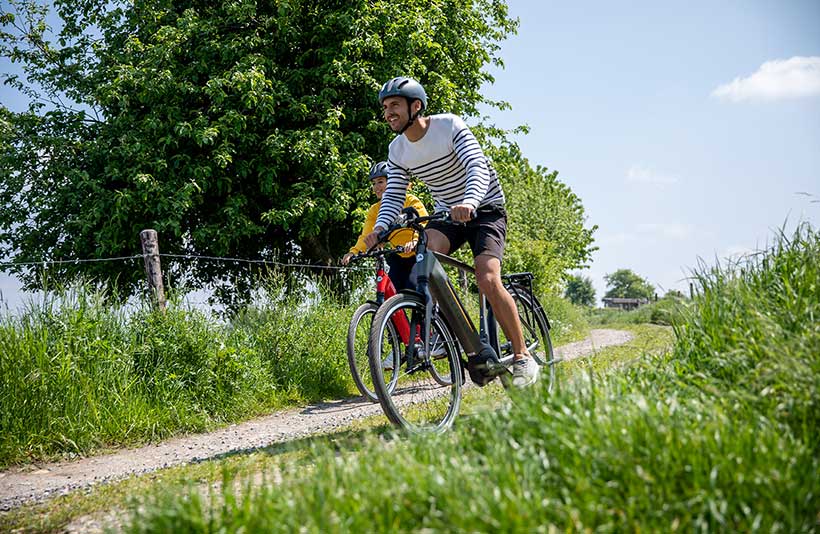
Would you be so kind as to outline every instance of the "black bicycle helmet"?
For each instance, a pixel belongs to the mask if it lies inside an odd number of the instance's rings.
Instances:
[[[407,98],[409,102],[416,99],[421,101],[422,105],[422,110],[426,109],[427,105],[427,95],[422,85],[415,80],[404,76],[400,76],[392,79],[385,83],[379,93],[379,101],[382,105],[385,98],[393,96],[401,96]]]
[[[386,177],[388,165],[386,161],[382,161],[373,164],[370,169],[369,174],[369,179],[373,180],[379,177]]]

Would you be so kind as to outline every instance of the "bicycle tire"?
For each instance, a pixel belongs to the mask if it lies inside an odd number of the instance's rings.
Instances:
[[[419,295],[399,294],[390,298],[379,308],[373,321],[368,348],[369,363],[377,396],[385,414],[394,426],[415,433],[440,433],[446,431],[452,424],[459,410],[461,398],[461,365],[458,345],[445,321],[438,319],[431,322],[431,330],[440,336],[446,349],[446,356],[436,363],[447,367],[445,372],[439,367],[440,375],[450,375],[447,384],[441,384],[430,370],[432,365],[429,357],[414,355],[409,363],[405,357],[398,369],[398,381],[392,392],[383,381],[381,364],[385,335],[389,335],[390,318],[397,312],[407,313],[411,326],[411,333],[423,320],[425,305]]]
[[[377,404],[378,400],[373,383],[372,374],[369,367],[367,348],[369,340],[372,321],[378,309],[378,305],[372,302],[366,302],[359,307],[352,316],[349,324],[347,336],[347,357],[352,378],[357,388],[364,398]],[[390,389],[396,386],[397,373],[388,373],[382,372],[382,378],[386,380]],[[401,348],[395,328],[391,326],[391,337],[395,353],[401,354]]]
[[[540,380],[548,380],[548,390],[552,391],[555,381],[555,361],[552,342],[549,330],[549,324],[542,306],[535,296],[522,286],[510,283],[507,288],[515,303],[526,344],[532,356],[541,368]],[[498,324],[499,346],[499,354],[501,358],[512,355],[511,344],[502,338],[504,332]],[[508,385],[505,380],[504,385]]]

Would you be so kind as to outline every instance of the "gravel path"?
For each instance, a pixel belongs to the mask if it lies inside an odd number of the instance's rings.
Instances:
[[[133,449],[122,450],[115,453],[70,461],[19,467],[0,472],[0,511],[12,509],[25,503],[36,502],[100,483],[112,481],[169,467],[208,459],[231,453],[251,450],[314,435],[332,432],[346,427],[355,420],[382,413],[380,406],[357,398],[353,398],[310,405],[302,408],[286,410],[206,434],[191,435]],[[561,356],[568,360],[592,354],[601,347],[626,343],[633,337],[631,333],[619,330],[602,329],[591,331],[590,337],[583,341],[555,348],[556,356]]]

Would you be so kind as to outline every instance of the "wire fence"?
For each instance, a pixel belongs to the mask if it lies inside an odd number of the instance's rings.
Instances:
[[[19,266],[43,266],[65,264],[76,264],[98,262],[118,261],[136,259],[142,259],[147,255],[135,255],[131,256],[127,256],[104,258],[69,259],[57,260],[27,261],[20,262],[16,261],[8,262],[0,262],[0,267]]]
[[[312,277],[328,271],[355,273],[357,279],[365,273],[374,272],[372,267],[359,263],[345,266],[290,262],[247,258],[147,252],[148,253],[102,258],[84,258],[31,261],[0,261],[0,271],[8,271],[15,267],[26,267],[45,270],[62,265],[76,265],[106,262],[120,262],[139,261],[138,265],[133,266],[134,270],[145,271],[144,275],[148,276],[148,291],[159,289],[161,297],[159,301],[164,308],[165,300],[162,287],[168,285],[186,291],[184,301],[201,309],[219,310],[225,303],[216,296],[217,286],[209,284],[190,288],[184,282],[180,285],[179,273],[173,264],[188,261],[219,262],[225,264],[233,264],[235,269],[243,265],[248,269],[262,269],[266,267],[291,271],[286,277],[304,283],[307,279],[302,276]],[[157,281],[152,275],[152,270],[146,266],[149,262],[158,258],[165,261],[161,261],[161,277]],[[345,294],[349,291],[355,292],[359,284],[354,281],[352,286],[349,279],[343,283]],[[0,303],[5,303],[7,311],[9,298],[0,291]]]
[[[159,253],[161,254],[141,254],[137,255],[103,258],[68,259],[54,260],[0,262],[0,268],[19,266],[40,266],[45,267],[51,265],[74,264],[134,260],[139,259],[143,260],[147,258],[157,256],[161,258],[215,261],[230,263],[239,263],[256,264],[287,268],[335,270],[362,270],[367,268],[360,266],[343,266],[301,263],[282,262],[267,260],[227,257]]]

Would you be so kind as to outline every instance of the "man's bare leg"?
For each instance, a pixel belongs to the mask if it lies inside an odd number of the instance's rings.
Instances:
[[[434,229],[430,229],[426,231],[427,235],[427,249],[444,254],[448,254],[450,250],[450,243],[447,237],[442,233]]]
[[[503,285],[501,277],[501,263],[499,259],[485,254],[481,254],[475,258],[476,277],[479,289],[487,298],[500,325],[507,338],[512,344],[515,359],[522,359],[529,355],[525,345],[522,328],[515,303],[512,297]]]

